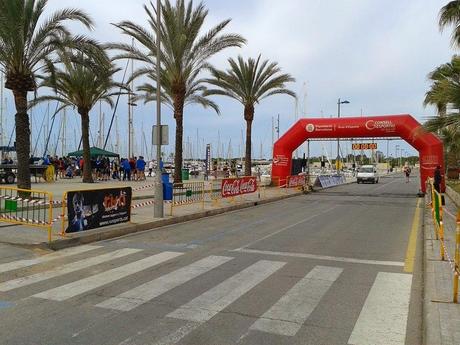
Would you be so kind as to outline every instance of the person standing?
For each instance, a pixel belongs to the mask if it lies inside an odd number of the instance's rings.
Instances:
[[[438,193],[441,193],[441,189],[440,188],[442,180],[441,167],[440,165],[437,165],[434,172],[434,180],[433,184],[435,189]]]
[[[145,169],[146,163],[142,155],[141,157],[140,155],[139,159],[136,160],[136,167],[137,179],[138,181],[143,180],[145,180]]]
[[[410,167],[408,165],[404,167],[404,173],[406,177],[406,183],[409,183],[409,179],[411,171]]]
[[[123,170],[123,181],[125,181],[127,179],[129,182],[131,179],[131,166],[128,159],[124,159],[121,164],[122,164]]]
[[[149,171],[148,176],[152,176],[153,171],[154,167],[154,160],[152,159],[153,160],[149,161],[148,167]]]

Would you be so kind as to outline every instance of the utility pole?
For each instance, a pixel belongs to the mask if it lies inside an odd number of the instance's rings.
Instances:
[[[156,152],[157,164],[155,178],[155,191],[154,195],[155,199],[154,208],[154,218],[164,218],[163,190],[162,173],[160,164],[161,160],[161,89],[160,66],[161,62],[160,57],[161,33],[161,0],[157,0],[157,30],[156,34],[157,38],[156,75],[157,80],[156,81],[157,86],[156,101],[157,110],[156,119],[157,130],[156,145]]]
[[[337,142],[337,153],[336,166],[337,172],[340,168],[340,140],[338,137]],[[345,101],[341,101],[341,99],[339,98],[337,103],[338,109],[337,114],[338,112],[338,118],[340,118],[341,112],[341,105],[344,104],[349,104],[350,102],[346,100]]]
[[[272,146],[271,144],[272,152],[272,156],[273,158],[274,148],[274,129],[275,127],[274,122],[274,118],[272,115],[271,119],[272,121],[271,132],[272,136],[271,140]]]
[[[388,173],[390,169],[389,164],[389,140],[387,140],[387,154],[386,152],[387,160],[387,171]]]
[[[280,133],[280,116],[278,113],[277,120],[277,126],[276,128],[277,132],[277,138],[279,141]]]

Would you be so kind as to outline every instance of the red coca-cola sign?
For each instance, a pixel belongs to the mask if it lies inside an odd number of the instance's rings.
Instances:
[[[305,176],[299,175],[296,175],[292,176],[288,176],[288,181],[287,186],[288,188],[292,188],[301,186],[305,184]]]
[[[244,178],[239,178],[223,179],[221,186],[221,193],[223,198],[236,196],[246,194],[253,193],[257,191],[257,182],[256,177],[242,177]]]

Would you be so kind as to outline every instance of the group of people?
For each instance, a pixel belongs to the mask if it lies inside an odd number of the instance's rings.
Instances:
[[[148,168],[148,176],[152,176],[155,164],[153,160],[147,163],[142,156],[122,159],[116,158],[111,161],[108,157],[92,157],[90,162],[92,174],[95,181],[107,181],[113,179],[128,181],[142,181],[146,179],[146,168]],[[60,157],[47,155],[47,156],[39,160],[38,164],[45,165],[50,165],[54,166],[55,174],[55,179],[72,178],[76,176],[81,176],[85,162],[82,157]],[[31,157],[30,164],[35,164],[36,158]]]
[[[133,157],[129,159],[125,158],[122,158],[119,163],[119,174],[117,174],[115,170],[113,178],[131,181],[132,180],[137,181],[141,181],[146,179],[145,170],[147,164],[145,161],[143,156],[138,157]],[[114,164],[118,164],[117,162]]]

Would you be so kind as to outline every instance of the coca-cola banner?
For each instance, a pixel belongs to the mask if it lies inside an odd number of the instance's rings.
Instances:
[[[240,195],[253,193],[257,191],[257,182],[256,177],[244,177],[240,178],[236,178],[224,179],[222,180],[221,189],[222,197],[224,198],[228,197],[232,197]]]
[[[299,175],[296,175],[292,176],[288,176],[287,188],[292,188],[302,186],[305,184],[305,176]]]

